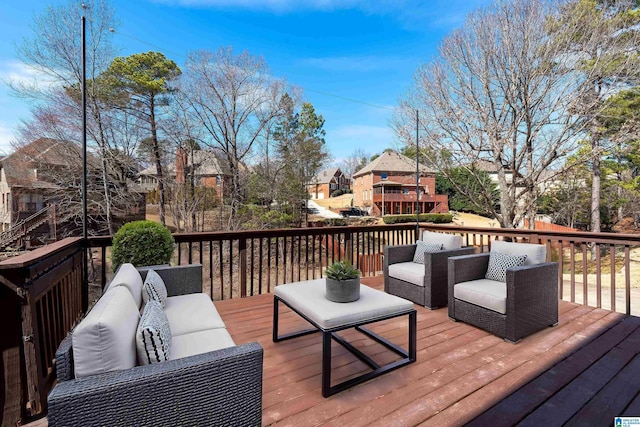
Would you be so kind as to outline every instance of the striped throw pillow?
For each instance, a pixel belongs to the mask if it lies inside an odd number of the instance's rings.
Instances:
[[[153,270],[149,270],[146,277],[143,287],[142,295],[143,299],[143,303],[146,304],[150,300],[154,300],[160,303],[163,308],[164,308],[167,297],[167,292],[166,287],[163,280],[158,273]]]
[[[150,299],[145,306],[136,333],[136,344],[138,361],[140,365],[144,365],[162,362],[168,360],[170,356],[170,350],[171,334],[168,319],[159,302]]]

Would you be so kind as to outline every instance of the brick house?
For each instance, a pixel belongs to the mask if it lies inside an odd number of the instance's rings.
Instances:
[[[352,186],[354,195],[354,206],[360,206],[368,209],[371,215],[378,216],[389,214],[412,214],[416,212],[417,204],[419,202],[421,213],[448,213],[448,195],[435,195],[435,172],[423,165],[419,165],[419,197],[417,203],[416,190],[416,161],[409,158],[399,153],[391,151],[386,151],[369,164],[354,174]]]
[[[312,179],[311,183],[308,186],[309,193],[312,199],[328,199],[334,191],[339,190],[349,189],[351,180],[338,168],[330,168],[322,171]]]
[[[188,152],[179,146],[176,155],[175,163],[164,168],[165,182],[173,182],[177,184],[181,184],[190,179],[189,175],[193,170],[194,174],[194,185],[197,187],[202,187],[215,188],[218,199],[223,196],[225,187],[225,182],[231,178],[227,168],[223,167],[224,163],[218,157],[214,152],[206,150],[195,150]],[[139,183],[150,192],[157,188],[157,174],[155,164],[139,172]]]

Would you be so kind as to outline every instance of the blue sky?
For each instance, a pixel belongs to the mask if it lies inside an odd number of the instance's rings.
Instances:
[[[113,37],[121,56],[152,50],[160,51],[181,65],[189,51],[200,49],[216,50],[224,46],[232,46],[237,53],[246,50],[253,55],[264,57],[273,75],[301,87],[304,99],[310,102],[325,119],[326,141],[336,164],[359,148],[372,155],[397,144],[388,124],[394,107],[410,86],[417,66],[434,58],[441,38],[463,22],[466,14],[475,8],[487,4],[489,0],[380,0],[112,0],[119,24]],[[58,1],[26,0],[3,0],[0,4],[0,80],[29,78],[29,71],[19,63],[15,53],[15,44],[31,34],[32,17]],[[20,120],[29,118],[29,106],[24,100],[9,97],[4,84],[0,83],[0,151],[8,154],[15,129]]]

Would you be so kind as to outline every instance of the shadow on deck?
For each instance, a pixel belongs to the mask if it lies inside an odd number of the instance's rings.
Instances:
[[[264,348],[263,423],[296,426],[319,425],[353,426],[357,425],[406,426],[421,425],[458,425],[470,422],[476,425],[509,425],[521,422],[532,425],[572,423],[594,425],[610,424],[615,415],[640,416],[640,382],[635,379],[640,367],[640,319],[604,310],[560,301],[560,324],[528,337],[515,346],[472,326],[448,319],[446,308],[430,311],[418,306],[417,347],[417,362],[326,399],[321,396],[321,336],[316,334],[274,344],[271,339],[273,300],[271,293],[249,298],[216,302],[217,307],[236,343],[258,341]],[[334,342],[332,364],[334,382],[363,373],[369,368]],[[394,359],[392,353],[352,329],[342,335],[381,364]],[[392,319],[371,325],[371,329],[406,347],[406,319]],[[305,322],[285,307],[280,308],[280,319],[283,333],[306,327]],[[382,277],[362,279],[368,285],[382,289]]]

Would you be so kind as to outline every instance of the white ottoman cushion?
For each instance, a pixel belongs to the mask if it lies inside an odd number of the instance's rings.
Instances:
[[[461,300],[495,311],[502,314],[506,314],[506,298],[507,296],[506,283],[487,279],[481,279],[472,281],[460,283],[454,286],[454,298]]]
[[[223,328],[207,330],[199,331],[172,337],[171,344],[171,359],[177,359],[216,350],[236,346],[227,330]]]
[[[404,263],[389,264],[389,276],[407,282],[420,286],[424,286],[425,267],[424,264],[420,264],[413,262],[402,262]]]
[[[426,243],[437,244],[442,244],[444,250],[448,250],[459,249],[462,247],[462,237],[449,234],[424,231],[422,234],[422,241]]]
[[[93,308],[73,331],[72,342],[75,374],[77,378],[119,370],[129,369],[136,365],[136,342],[135,337],[139,319],[139,313],[138,308],[128,289],[123,286],[116,286],[108,290],[98,301]]]
[[[323,329],[330,329],[342,326],[369,321],[375,321],[375,319],[391,315],[396,315],[413,310],[413,303],[402,298],[382,292],[361,284],[360,299],[349,303],[335,303],[325,298],[325,279],[313,280],[275,286],[275,295],[291,304],[302,314],[306,316]]]
[[[142,292],[143,282],[139,272],[137,270],[133,265],[134,264],[126,263],[120,266],[117,271],[108,288],[106,289],[110,289],[117,286],[124,286],[129,290],[139,310],[142,304]]]
[[[172,336],[205,330],[225,327],[224,323],[211,300],[206,294],[199,293],[168,297],[165,304],[164,311],[168,318]]]

